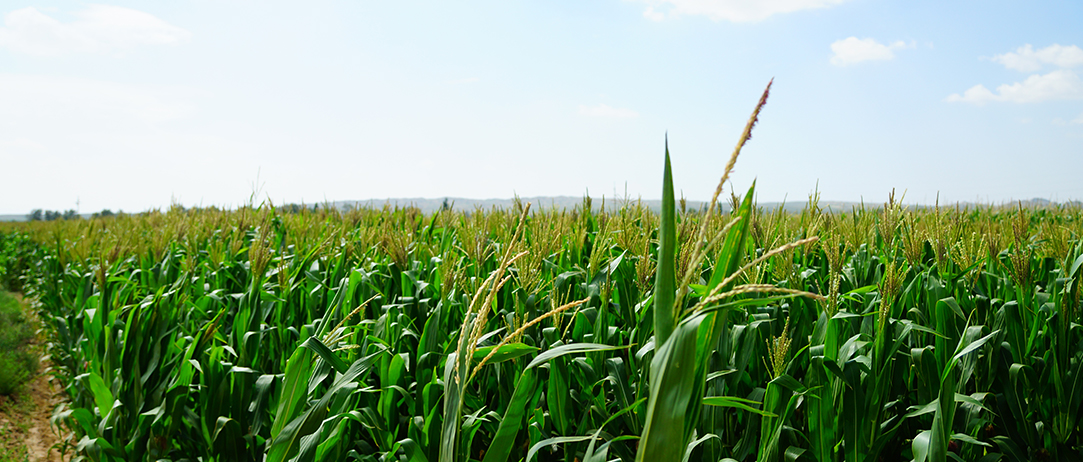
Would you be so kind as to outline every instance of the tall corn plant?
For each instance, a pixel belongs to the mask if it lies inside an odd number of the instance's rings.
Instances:
[[[689,296],[689,286],[693,279],[699,280],[699,269],[706,252],[708,226],[718,198],[743,146],[751,137],[751,132],[766,101],[771,87],[769,83],[755,108],[727,165],[708,207],[692,251],[691,263],[677,286],[676,273],[676,221],[672,174],[667,143],[663,173],[663,198],[656,285],[654,291],[655,354],[651,364],[646,418],[636,458],[638,462],[679,461],[685,458],[704,403],[704,385],[706,381],[708,357],[715,349],[726,326],[728,309],[736,303],[731,300],[744,294],[757,293],[818,296],[809,293],[768,285],[750,284],[735,286],[736,280],[747,269],[776,254],[812,240],[790,244],[769,252],[745,266],[741,266],[747,250],[754,186],[747,192],[733,218],[719,236],[710,236],[711,240],[721,239],[722,245],[707,283],[699,294],[699,302],[686,308],[684,299]],[[716,405],[752,409],[746,402],[734,397],[711,400]]]
[[[443,424],[439,440],[439,462],[451,462],[469,459],[468,451],[474,432],[460,431],[463,426],[462,414],[471,381],[483,366],[507,361],[536,352],[537,348],[511,341],[542,320],[589,302],[589,298],[561,305],[525,323],[494,346],[479,347],[482,338],[490,334],[485,327],[497,294],[501,287],[512,278],[505,275],[512,263],[525,255],[526,251],[513,255],[515,244],[521,236],[530,208],[529,202],[522,212],[514,236],[506,244],[506,249],[498,267],[481,285],[470,303],[457,342],[457,349],[447,357],[443,374],[444,380]],[[569,354],[616,349],[607,345],[588,343],[573,343],[552,348],[537,356],[524,368],[515,384],[509,405],[484,456],[484,462],[505,462],[512,452],[531,400],[540,385],[536,370],[539,366]],[[566,391],[550,382],[550,399],[555,402]],[[545,444],[536,444],[529,453],[533,454]],[[560,443],[566,439],[550,439],[544,443]]]

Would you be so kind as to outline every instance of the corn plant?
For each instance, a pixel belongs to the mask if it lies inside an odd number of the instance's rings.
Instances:
[[[755,186],[726,200],[721,193],[768,97],[764,91],[707,205],[697,210],[674,196],[669,147],[664,150],[662,208],[654,211],[641,202],[586,198],[574,209],[538,209],[520,201],[508,209],[443,210],[428,215],[413,207],[354,208],[248,205],[233,210],[173,208],[85,220],[0,224],[0,261],[9,289],[22,289],[45,325],[51,372],[67,398],[52,420],[68,437],[62,449],[75,460],[430,461],[436,462],[728,460],[745,461],[1083,461],[1083,327],[1080,300],[1083,259],[1083,210],[1077,205],[907,207],[891,193],[884,205],[829,211],[814,191],[800,214],[755,205]]]

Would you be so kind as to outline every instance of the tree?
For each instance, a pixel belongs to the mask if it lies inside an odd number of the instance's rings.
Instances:
[[[27,221],[41,221],[43,218],[43,209],[33,209],[27,216]]]

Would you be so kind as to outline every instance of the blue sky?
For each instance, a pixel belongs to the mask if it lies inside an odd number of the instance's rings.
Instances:
[[[174,1],[95,4],[78,2],[4,2],[0,27],[0,213],[24,213],[32,208],[131,211],[181,205],[239,205],[256,191],[278,203],[399,197],[500,198],[543,195],[659,197],[663,140],[668,131],[676,186],[688,199],[708,198],[751,110],[769,79],[776,79],[769,102],[737,166],[732,187],[742,191],[756,178],[759,201],[804,201],[817,186],[823,199],[883,202],[894,187],[912,203],[1025,199],[1083,200],[1083,2],[955,2],[854,0],[600,0],[596,1],[332,2]]]

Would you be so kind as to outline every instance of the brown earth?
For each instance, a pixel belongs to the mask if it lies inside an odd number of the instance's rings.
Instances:
[[[41,374],[30,383],[30,394],[34,404],[30,416],[30,426],[27,431],[26,446],[29,462],[50,462],[63,460],[58,449],[59,438],[50,423],[50,418],[54,409],[60,404],[60,391],[45,374]]]
[[[49,373],[43,371],[12,396],[0,396],[0,461],[15,460],[26,460],[30,462],[44,462],[63,461],[59,448],[60,439],[49,421],[53,411],[62,401],[60,390],[53,382]],[[37,343],[31,346],[38,354],[43,353],[43,345],[40,338]],[[21,303],[26,306],[21,294],[13,294]],[[27,308],[27,316],[36,320],[36,316]],[[42,369],[46,368],[47,364],[42,363]]]

